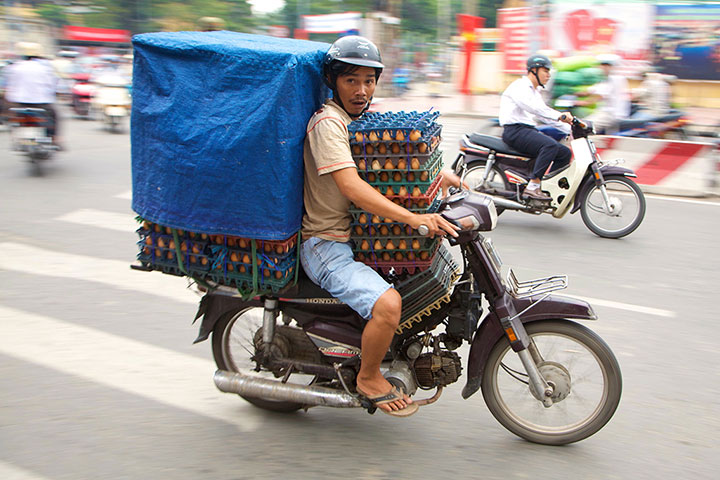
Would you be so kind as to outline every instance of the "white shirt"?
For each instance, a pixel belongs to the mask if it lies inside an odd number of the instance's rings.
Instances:
[[[501,126],[519,123],[534,126],[538,123],[549,124],[569,134],[570,126],[557,120],[562,113],[546,106],[539,89],[542,87],[534,88],[529,78],[525,76],[511,83],[502,94],[500,105],[499,122]]]
[[[41,104],[50,104],[55,102],[55,94],[58,79],[52,68],[46,61],[38,59],[33,59],[15,63],[7,67],[6,84],[6,98],[9,102],[18,103]]]
[[[630,94],[627,81],[625,77],[618,75],[609,75],[606,80],[589,88],[589,92],[602,97],[602,102],[598,109],[609,114],[616,119],[625,119],[629,117],[630,113]]]

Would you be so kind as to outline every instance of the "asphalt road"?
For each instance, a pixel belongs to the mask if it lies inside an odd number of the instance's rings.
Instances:
[[[502,215],[497,229],[490,234],[506,265],[511,265],[522,279],[563,272],[571,278],[567,294],[589,299],[600,319],[586,324],[602,336],[615,351],[622,368],[625,389],[619,409],[609,424],[592,438],[566,447],[544,447],[517,439],[492,418],[479,394],[465,401],[459,396],[465,377],[445,391],[440,401],[408,419],[325,408],[285,416],[256,409],[237,397],[218,392],[212,383],[213,365],[209,342],[191,345],[198,331],[192,324],[198,298],[181,278],[129,270],[136,252],[133,213],[130,208],[130,148],[128,135],[104,133],[98,122],[67,119],[63,124],[68,149],[49,162],[43,176],[32,176],[22,158],[9,152],[7,132],[0,132],[0,410],[0,479],[228,479],[341,477],[363,479],[462,478],[715,479],[720,465],[716,451],[720,417],[720,386],[716,289],[720,282],[718,246],[720,205],[716,202],[650,197],[645,221],[635,233],[621,240],[600,239],[585,228],[578,214],[560,220],[509,212]],[[458,136],[475,125],[473,119],[445,119],[443,146],[448,164],[455,155]]]

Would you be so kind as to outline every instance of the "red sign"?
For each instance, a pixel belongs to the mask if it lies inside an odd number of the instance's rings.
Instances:
[[[129,30],[96,28],[72,26],[63,26],[63,36],[65,40],[96,42],[130,43],[131,39],[131,34]]]
[[[505,55],[505,73],[526,73],[526,61],[529,54],[530,46],[530,8],[526,7],[516,8],[498,9],[498,25],[503,31],[502,49]]]
[[[288,38],[290,33],[288,27],[283,25],[272,25],[268,27],[268,33],[270,36],[284,38]]]

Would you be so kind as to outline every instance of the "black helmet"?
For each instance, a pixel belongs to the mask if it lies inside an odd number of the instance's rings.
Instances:
[[[378,48],[371,41],[364,37],[353,35],[339,38],[331,46],[325,56],[323,62],[323,77],[327,85],[334,90],[334,81],[336,76],[331,73],[330,66],[336,62],[363,67],[371,67],[376,69],[376,78],[379,78],[380,74],[384,68]]]
[[[547,68],[549,71],[552,67],[552,63],[548,57],[544,55],[538,54],[530,56],[527,60],[527,71],[530,71],[535,68]]]

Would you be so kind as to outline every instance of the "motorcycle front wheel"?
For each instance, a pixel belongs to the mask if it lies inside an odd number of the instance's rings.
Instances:
[[[593,233],[605,238],[620,238],[633,232],[641,223],[644,217],[646,209],[646,201],[643,193],[637,184],[632,180],[623,176],[609,176],[604,179],[612,211],[608,212],[601,190],[595,185],[588,189],[581,200],[581,215],[584,223]]]
[[[541,374],[554,388],[553,405],[547,408],[533,396],[528,383],[528,377],[518,355],[510,347],[508,340],[504,337],[497,342],[490,352],[482,379],[482,390],[484,399],[493,416],[509,431],[531,442],[549,445],[564,445],[582,440],[596,433],[610,420],[619,404],[622,388],[621,372],[615,356],[605,342],[591,330],[577,323],[565,320],[548,320],[533,322],[525,325],[528,334],[534,343],[542,360],[537,364]]]
[[[511,190],[510,186],[501,170],[495,166],[492,167],[488,177],[486,187],[483,187],[483,179],[485,171],[486,161],[477,161],[468,164],[468,169],[463,180],[468,184],[470,190],[491,195],[501,192],[506,192]],[[504,210],[504,208],[496,206],[497,212],[499,216]]]
[[[213,353],[216,364],[219,369],[267,379],[281,381],[276,375],[264,368],[260,368],[253,358],[256,353],[257,340],[262,338],[263,314],[264,309],[260,307],[247,307],[238,311],[224,315],[215,325],[213,329],[212,342]],[[300,409],[304,406],[298,403],[251,397],[240,395],[243,399],[258,407],[268,410],[279,412],[292,412]],[[292,383],[308,385],[314,382],[316,376],[296,373],[289,376],[288,381]]]

